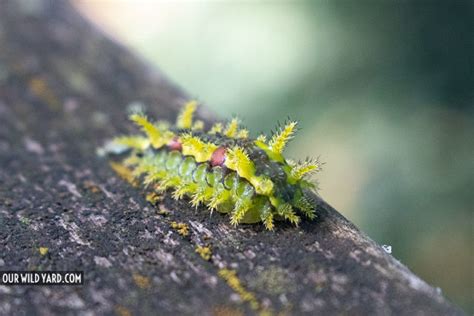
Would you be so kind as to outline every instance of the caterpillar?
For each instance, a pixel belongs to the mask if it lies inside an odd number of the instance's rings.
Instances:
[[[178,116],[174,126],[164,121],[152,122],[142,111],[136,111],[128,117],[143,131],[141,135],[118,136],[105,145],[103,149],[107,155],[126,154],[120,163],[131,171],[131,177],[138,179],[146,186],[160,192],[169,190],[175,199],[189,198],[189,202],[196,208],[203,203],[211,212],[229,213],[231,225],[262,222],[267,230],[274,230],[274,220],[286,220],[296,225],[301,221],[301,215],[313,220],[316,216],[314,204],[308,191],[316,191],[316,185],[308,179],[308,175],[321,169],[318,160],[308,159],[298,162],[283,158],[283,152],[288,141],[293,138],[297,127],[297,121],[289,121],[284,126],[280,126],[270,139],[263,134],[254,139],[250,138],[248,130],[239,126],[239,120],[235,118],[225,123],[216,123],[206,131],[204,121],[192,119],[197,107],[197,102],[193,100],[186,103]]]

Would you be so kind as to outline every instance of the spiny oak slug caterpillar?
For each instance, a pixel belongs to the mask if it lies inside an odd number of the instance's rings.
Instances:
[[[319,161],[308,159],[299,163],[285,159],[282,153],[288,141],[293,137],[296,130],[297,122],[291,121],[280,127],[268,142],[264,134],[255,139],[250,138],[248,130],[239,127],[238,120],[233,118],[228,124],[216,123],[206,131],[201,120],[192,121],[197,105],[197,101],[189,101],[178,116],[175,127],[166,122],[152,123],[144,114],[137,112],[130,115],[130,119],[141,128],[145,135],[120,136],[115,138],[102,149],[108,154],[124,153],[128,154],[120,164],[132,170],[131,174],[135,180],[140,179],[144,185],[149,186],[158,191],[172,190],[172,198],[179,199],[188,196],[193,207],[204,204],[211,212],[215,210],[222,213],[230,213],[230,224],[263,222],[266,228],[271,231],[274,227],[274,220],[285,219],[296,225],[300,222],[300,213],[310,219],[315,217],[314,203],[307,190],[316,190],[316,185],[307,179],[307,175],[320,169]]]

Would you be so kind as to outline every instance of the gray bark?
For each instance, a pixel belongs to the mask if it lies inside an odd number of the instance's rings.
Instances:
[[[444,298],[441,293],[416,276],[321,199],[317,205],[318,220],[302,223],[298,228],[278,223],[275,232],[265,231],[262,225],[243,225],[233,229],[225,215],[211,215],[204,209],[195,210],[185,201],[176,202],[167,195],[155,206],[147,202],[143,191],[118,178],[106,161],[97,157],[96,150],[107,139],[127,131],[131,127],[126,118],[126,106],[137,101],[149,105],[148,111],[153,117],[172,120],[187,96],[160,73],[88,24],[68,3],[60,1],[0,1],[0,270],[84,270],[86,283],[82,286],[0,286],[0,314],[174,314],[207,314],[224,315],[260,313],[307,314],[451,315],[464,313]],[[220,272],[224,268],[234,271],[241,285],[232,287]],[[207,245],[213,250],[211,260],[205,260],[195,251],[197,247]],[[189,236],[183,236],[171,227],[173,221],[189,225]],[[208,123],[214,118],[205,108],[198,114]],[[47,254],[40,254],[39,247],[48,248]]]

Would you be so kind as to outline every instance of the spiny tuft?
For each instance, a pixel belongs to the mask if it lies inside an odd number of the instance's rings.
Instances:
[[[270,141],[269,146],[272,151],[278,154],[281,154],[289,140],[293,137],[296,129],[297,123],[296,121],[292,121],[288,123],[279,131],[279,132],[274,135]]]
[[[178,128],[185,129],[189,129],[192,127],[193,121],[193,117],[195,110],[196,112],[197,105],[197,101],[193,100],[192,100],[188,102],[187,102],[184,107],[182,111],[179,113],[176,124]]]
[[[231,120],[227,126],[225,132],[224,130],[224,135],[230,138],[235,138],[238,132],[239,119],[235,118]]]

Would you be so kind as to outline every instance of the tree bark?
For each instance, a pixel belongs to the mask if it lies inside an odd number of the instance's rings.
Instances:
[[[0,270],[82,270],[86,273],[84,286],[0,286],[0,314],[169,314],[191,314],[230,315],[262,313],[303,314],[370,314],[443,315],[464,314],[461,310],[446,300],[439,291],[425,283],[322,200],[318,200],[316,221],[302,223],[298,228],[278,222],[275,232],[265,231],[262,225],[229,226],[228,217],[192,207],[185,201],[175,202],[166,194],[155,206],[147,202],[144,191],[118,178],[106,161],[96,156],[96,149],[106,140],[131,128],[126,118],[126,107],[135,102],[149,105],[148,112],[155,118],[174,120],[178,110],[189,97],[161,74],[121,46],[107,38],[84,20],[71,5],[63,1],[0,1]],[[207,123],[215,119],[202,106],[199,114]],[[208,246],[212,253],[210,258],[199,254],[195,249]],[[173,222],[188,224],[189,234],[174,228]]]

